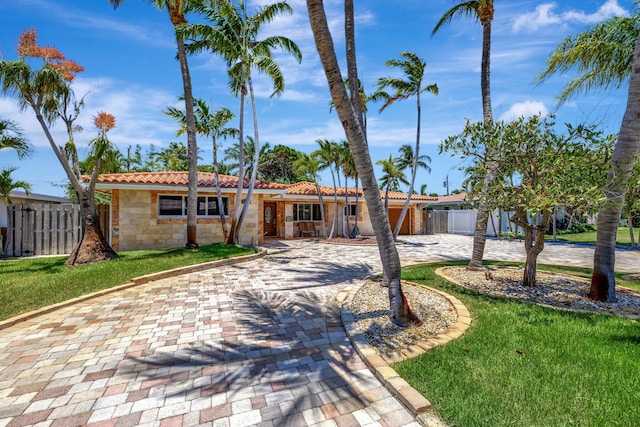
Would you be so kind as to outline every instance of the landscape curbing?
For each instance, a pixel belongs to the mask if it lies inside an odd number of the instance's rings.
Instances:
[[[0,331],[21,322],[27,322],[31,319],[40,315],[52,312],[52,311],[94,298],[148,283],[152,281],[180,275],[204,270],[220,266],[245,262],[264,257],[268,252],[264,249],[260,249],[260,251],[254,254],[240,256],[211,261],[172,269],[133,278],[121,285],[98,291],[78,297],[25,313],[18,315],[0,322]]]
[[[403,379],[390,365],[406,359],[412,358],[431,350],[439,345],[443,345],[459,337],[471,326],[472,322],[468,309],[455,297],[439,290],[403,280],[403,285],[419,286],[436,293],[448,300],[454,308],[457,316],[454,324],[442,333],[431,338],[426,341],[390,355],[381,354],[369,344],[364,334],[358,331],[355,325],[355,318],[349,307],[359,288],[349,290],[341,292],[337,298],[342,304],[341,317],[345,331],[355,349],[367,366],[384,386],[413,414],[416,420],[425,426],[441,426],[445,424],[431,411],[431,405],[429,401]]]

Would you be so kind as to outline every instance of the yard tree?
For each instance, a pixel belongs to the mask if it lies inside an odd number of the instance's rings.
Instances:
[[[636,247],[640,246],[640,229],[637,241],[634,235],[634,225],[640,226],[640,159],[636,159],[635,164],[628,182],[625,197],[623,209],[627,217],[631,246]]]
[[[300,156],[293,165],[298,174],[312,177],[318,195],[320,208],[320,213],[321,217],[323,238],[327,239],[326,226],[325,211],[322,192],[318,182],[318,175],[321,168],[321,161],[316,156],[302,152]]]
[[[385,190],[385,194],[384,207],[388,215],[388,197],[390,191],[399,192],[400,190],[400,184],[409,185],[409,181],[407,180],[403,170],[398,168],[391,153],[388,159],[381,159],[375,162],[381,166],[383,175],[380,178],[380,187]]]
[[[320,139],[316,141],[320,147],[311,154],[320,161],[320,170],[330,169],[334,192],[334,206],[335,206],[333,222],[328,236],[331,240],[337,232],[337,221],[339,212],[337,194],[336,174],[338,174],[337,167],[339,160],[339,154],[340,146],[336,142],[325,139]]]
[[[432,36],[457,17],[465,17],[479,22],[482,26],[482,44],[481,67],[481,89],[483,120],[488,127],[493,121],[490,90],[490,59],[492,22],[494,18],[494,0],[462,0],[445,12],[432,31]],[[486,240],[487,225],[490,212],[483,191],[479,195],[478,212],[474,234],[472,254],[468,267],[470,270],[481,268]],[[493,165],[489,163],[485,165],[486,171],[484,177],[486,190],[490,186],[493,178]],[[485,157],[490,160],[492,153],[486,153]]]
[[[187,0],[149,0],[149,4],[155,5],[158,9],[167,11],[170,22],[173,26],[176,39],[177,53],[183,85],[183,94],[185,105],[185,110],[188,156],[188,178],[187,201],[187,238],[186,247],[193,249],[198,248],[197,237],[197,196],[198,180],[197,171],[198,151],[197,144],[193,94],[191,80],[184,40],[179,29],[187,25],[186,12],[191,2]],[[116,9],[126,0],[108,0]]]
[[[259,161],[259,138],[257,113],[252,74],[254,70],[266,75],[273,83],[272,96],[279,95],[284,91],[285,85],[282,70],[273,56],[273,49],[280,49],[293,55],[294,59],[299,62],[303,59],[299,48],[292,40],[283,36],[270,36],[260,39],[264,24],[271,22],[279,15],[292,12],[291,6],[285,1],[274,2],[260,8],[252,16],[248,13],[245,1],[218,0],[214,2],[193,2],[194,9],[207,19],[210,23],[194,24],[183,27],[181,34],[190,40],[188,52],[195,54],[205,51],[210,51],[220,55],[226,62],[228,67],[229,85],[232,93],[240,98],[239,127],[239,148],[243,154],[244,134],[244,99],[248,94],[251,105],[253,122],[253,135],[255,147],[254,162],[255,167],[252,171],[246,197],[247,202],[241,206],[243,185],[243,179],[239,180],[228,243],[238,243],[238,238],[252,195],[257,174]],[[244,175],[241,170],[239,176]]]
[[[106,134],[115,124],[115,118],[110,114],[101,112],[96,115],[94,120],[99,132],[98,136],[90,141],[89,145],[91,153],[97,159],[87,181],[83,181],[75,138],[76,127],[74,123],[81,111],[83,100],[77,101],[71,88],[71,82],[77,73],[84,69],[76,63],[66,59],[62,53],[53,47],[38,46],[36,29],[30,29],[21,34],[18,44],[19,59],[12,61],[0,60],[0,76],[2,91],[16,95],[21,108],[31,108],[53,151],[65,172],[78,197],[82,224],[82,233],[80,241],[73,250],[67,261],[68,266],[99,262],[116,258],[116,254],[102,235],[95,203],[95,186],[104,152],[110,147]],[[64,123],[67,134],[67,140],[64,145],[58,145],[54,140],[49,128],[59,119]],[[35,69],[27,62],[28,57],[42,61],[42,67]]]
[[[610,160],[609,173],[604,189],[607,200],[598,215],[596,245],[590,291],[589,295],[592,299],[611,302],[616,301],[615,290],[615,247],[618,227],[622,211],[627,184],[636,157],[640,152],[640,62],[640,15],[637,8],[631,16],[610,18],[575,36],[568,37],[559,44],[547,60],[547,67],[538,77],[538,82],[543,82],[554,74],[574,70],[578,73],[567,85],[558,97],[561,102],[576,94],[602,88],[620,87],[629,81],[627,105],[614,151]]]
[[[468,123],[462,133],[448,138],[442,144],[444,149],[452,154],[466,158],[474,158],[479,168],[473,187],[474,192],[483,187],[486,161],[482,156],[488,151],[496,154],[491,160],[495,166],[496,177],[488,188],[487,199],[492,210],[500,208],[511,213],[509,220],[524,230],[526,258],[523,279],[523,286],[535,286],[537,258],[544,248],[544,239],[555,206],[566,203],[591,207],[603,201],[602,188],[606,175],[606,158],[613,142],[613,137],[604,137],[592,127],[566,125],[566,133],[560,135],[555,129],[555,124],[551,118],[543,119],[538,115],[508,123],[498,122],[487,126],[484,122]]]
[[[397,238],[408,210],[415,183],[418,167],[418,161],[420,157],[421,111],[421,93],[428,92],[438,95],[438,88],[436,84],[423,85],[423,80],[426,67],[426,63],[419,57],[415,54],[410,52],[401,52],[401,59],[393,59],[386,62],[387,66],[400,68],[403,73],[403,77],[384,77],[377,80],[379,86],[378,93],[386,93],[385,89],[390,88],[396,91],[386,96],[386,101],[380,109],[382,111],[389,106],[397,101],[415,97],[417,114],[415,149],[415,153],[411,166],[411,177],[409,187],[408,194],[393,233],[395,239]]]
[[[371,160],[361,119],[355,111],[348,94],[339,67],[322,0],[307,0],[307,7],[316,46],[327,80],[333,103],[342,124],[353,155],[355,164],[362,183],[370,217],[377,241],[384,272],[384,279],[389,289],[390,316],[393,322],[398,325],[405,326],[421,322],[410,309],[402,290],[400,280],[400,261],[387,216],[382,203]]]

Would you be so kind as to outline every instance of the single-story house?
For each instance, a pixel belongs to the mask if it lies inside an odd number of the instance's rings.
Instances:
[[[427,209],[434,210],[459,210],[472,209],[472,201],[467,193],[463,192],[463,193],[454,194],[443,196],[438,196],[436,200],[428,204]]]
[[[108,240],[115,250],[132,250],[182,246],[186,239],[187,172],[142,172],[138,173],[103,174],[99,176],[96,190],[111,194],[111,208]],[[290,239],[301,236],[303,230],[321,233],[320,205],[315,183],[301,182],[290,185],[257,181],[240,235],[241,243],[251,245],[261,244],[265,237]],[[197,241],[204,244],[222,241],[223,237],[214,177],[212,173],[198,172],[198,216]],[[338,218],[338,235],[347,235],[352,232],[357,214],[360,234],[372,236],[373,232],[362,190],[358,189],[358,202],[356,206],[356,189],[352,188],[337,190]],[[422,229],[422,204],[437,199],[433,197],[414,195],[400,234],[419,234]],[[220,186],[227,223],[234,207],[238,177],[220,175]],[[325,211],[327,233],[335,215],[335,201],[333,187],[321,186]],[[396,223],[406,196],[402,193],[391,192],[389,196],[389,213],[392,225]],[[247,193],[248,182],[245,178],[243,195]]]

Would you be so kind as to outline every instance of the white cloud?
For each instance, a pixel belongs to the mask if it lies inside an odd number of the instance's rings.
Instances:
[[[505,121],[512,121],[517,119],[521,117],[527,117],[535,115],[540,115],[545,116],[549,114],[548,110],[544,103],[539,101],[532,101],[529,100],[513,104],[507,111],[500,116],[500,120]]]
[[[517,32],[521,30],[532,32],[546,26],[568,24],[574,23],[589,24],[597,23],[615,16],[628,16],[629,12],[619,5],[617,0],[607,0],[598,10],[590,14],[577,10],[571,10],[560,13],[554,12],[559,5],[554,2],[544,3],[536,7],[535,11],[522,14],[515,19],[513,26],[513,30]]]

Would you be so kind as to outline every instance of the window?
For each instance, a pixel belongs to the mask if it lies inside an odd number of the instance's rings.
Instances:
[[[186,216],[187,202],[187,196],[177,195],[160,195],[158,198],[158,216],[170,216],[175,217]],[[218,206],[217,197],[213,196],[202,196],[197,198],[197,216],[220,216],[220,211]],[[228,212],[228,197],[222,197],[224,212]]]
[[[347,206],[344,207],[344,215],[354,217],[358,215],[358,206],[355,204],[349,204],[347,208]]]
[[[293,211],[294,221],[321,221],[320,204],[293,204]]]

